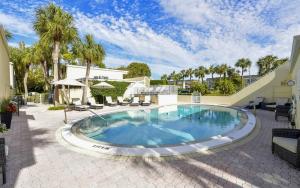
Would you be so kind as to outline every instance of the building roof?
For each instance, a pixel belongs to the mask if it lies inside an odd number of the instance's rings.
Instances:
[[[129,71],[122,70],[112,69],[106,68],[92,67],[91,68],[91,69],[104,71],[119,72],[125,74],[129,73],[127,72]],[[72,65],[65,65],[68,67],[77,68],[86,69],[86,66]]]

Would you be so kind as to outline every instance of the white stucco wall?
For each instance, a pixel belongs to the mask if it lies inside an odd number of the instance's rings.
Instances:
[[[94,78],[94,76],[98,76],[107,77],[109,81],[110,80],[123,80],[123,75],[127,74],[127,71],[117,70],[109,69],[105,69],[101,68],[91,67],[90,74],[90,78]],[[83,66],[67,65],[67,78],[70,79],[75,79],[84,78],[86,73],[86,68],[87,67]]]
[[[3,98],[9,97],[10,93],[10,79],[9,62],[9,55],[8,48],[5,36],[3,27],[0,24],[0,99]]]
[[[158,105],[164,105],[177,104],[177,95],[158,95]]]

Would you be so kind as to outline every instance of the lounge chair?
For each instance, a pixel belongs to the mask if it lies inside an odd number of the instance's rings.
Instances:
[[[139,106],[139,98],[138,97],[134,97],[132,103],[131,101],[130,106]]]
[[[117,102],[113,102],[111,96],[106,96],[107,105],[110,106],[116,106],[117,104]]]
[[[88,100],[89,105],[90,103],[90,108],[93,109],[102,109],[103,107],[103,105],[101,104],[97,104],[94,98],[93,97],[89,97]]]
[[[75,105],[74,110],[80,111],[84,111],[90,108],[89,107],[88,105],[82,105],[81,100],[79,99],[75,100],[73,100],[73,104]]]
[[[278,116],[280,116],[287,117],[289,122],[291,119],[291,104],[287,103],[284,105],[277,105],[275,108],[275,118],[276,122],[278,120]]]
[[[247,108],[252,109],[255,105],[256,110],[257,109],[261,108],[261,106],[265,98],[263,97],[255,97],[257,98],[253,101],[249,101],[249,103],[247,107]]]
[[[277,97],[276,102],[268,103],[264,103],[263,101],[262,105],[262,109],[267,110],[274,111],[276,110],[276,106],[284,106],[288,104],[289,98],[285,98],[281,97],[283,98],[278,98]]]
[[[273,129],[272,132],[272,154],[276,153],[279,157],[287,161],[296,167],[300,168],[300,130],[298,129],[287,129],[281,128],[283,129]]]
[[[118,104],[124,106],[128,105],[130,103],[128,102],[123,100],[123,97],[119,96],[118,95],[117,100]]]
[[[145,100],[143,101],[141,105],[144,106],[149,106],[151,103],[151,98],[148,94],[146,97],[145,95]]]

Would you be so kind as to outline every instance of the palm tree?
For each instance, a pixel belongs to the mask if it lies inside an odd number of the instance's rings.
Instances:
[[[181,81],[182,75],[179,73],[175,73],[173,77],[173,82],[174,80],[175,85],[177,85],[177,83],[180,79]]]
[[[216,72],[216,66],[214,65],[210,65],[208,69],[207,68],[208,72],[209,73],[210,73],[211,75],[212,81],[214,77],[213,77]]]
[[[186,70],[186,74],[189,78],[190,82],[191,82],[194,72],[195,71],[191,68],[190,68]]]
[[[35,57],[36,59],[40,64],[42,68],[44,76],[45,86],[45,90],[48,91],[50,87],[49,70],[50,63],[51,59],[51,50],[50,46],[46,44],[41,41],[38,42],[38,43],[34,45],[35,51]]]
[[[13,38],[13,34],[9,31],[5,29],[4,32],[6,40],[9,40]]]
[[[195,77],[199,78],[197,79],[201,78],[201,83],[202,83],[205,81],[203,80],[205,76],[208,71],[207,70],[204,66],[200,66],[197,70],[196,68],[194,72]]]
[[[26,49],[24,45],[24,52],[22,60],[23,65],[25,73],[23,79],[24,88],[25,100],[27,100],[28,96],[28,89],[27,85],[28,75],[30,68],[31,65],[36,62],[35,52],[35,48],[33,47],[27,48]]]
[[[85,37],[83,41],[79,41],[76,45],[76,53],[79,57],[83,59],[83,60],[86,64],[86,65],[85,86],[83,90],[82,103],[85,104],[87,103],[87,91],[88,83],[90,72],[90,68],[92,64],[94,64],[100,67],[104,66],[103,65],[103,61],[105,56],[105,51],[103,47],[99,44],[96,43],[92,35],[88,34],[89,35],[85,35]]]
[[[249,84],[251,84],[251,71],[250,73],[251,69],[250,71],[252,63],[249,59],[247,59],[246,64],[248,71],[249,80]]]
[[[245,70],[246,72],[246,69],[249,65],[249,61],[251,60],[248,59],[242,58],[238,60],[235,64],[235,65],[237,68],[241,68],[241,73],[242,85],[245,85],[243,84],[244,82],[243,75]],[[250,63],[251,65],[251,62]]]
[[[41,40],[51,45],[52,49],[52,57],[53,65],[54,81],[59,80],[59,63],[61,44],[67,44],[71,42],[75,39],[77,39],[77,30],[74,25],[73,17],[68,13],[61,8],[50,2],[50,4],[44,7],[39,8],[36,12],[36,18],[34,22],[34,29],[38,34],[40,36]],[[55,86],[55,103],[58,103],[58,86]]]
[[[164,74],[161,76],[161,80],[167,82],[168,78],[168,75],[167,74]]]
[[[225,80],[226,78],[226,74],[228,70],[228,68],[227,64],[223,64],[219,66],[219,74],[222,75],[223,75],[223,79]]]

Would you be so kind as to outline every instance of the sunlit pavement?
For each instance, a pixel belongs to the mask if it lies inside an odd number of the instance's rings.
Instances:
[[[7,183],[4,187],[15,187],[24,188],[47,187],[52,188],[61,187],[65,188],[88,187],[155,187],[300,187],[300,171],[271,153],[271,129],[277,127],[288,127],[287,119],[283,118],[276,123],[273,112],[257,110],[257,117],[260,124],[253,134],[239,143],[204,154],[195,154],[187,155],[183,158],[175,157],[159,159],[148,159],[123,157],[119,158],[109,157],[102,158],[88,155],[68,149],[57,141],[55,134],[58,128],[63,126],[64,111],[47,111],[47,106],[33,104],[23,108],[19,117],[14,115],[11,130],[5,134],[6,141],[9,147],[9,155],[7,161]],[[69,112],[67,118],[74,119],[90,115],[91,112]],[[107,107],[102,111],[115,110],[111,107]]]

